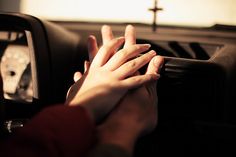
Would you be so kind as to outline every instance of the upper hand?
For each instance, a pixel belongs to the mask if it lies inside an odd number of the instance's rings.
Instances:
[[[138,87],[147,82],[157,79],[157,75],[153,74],[149,74],[134,76],[133,75],[137,70],[146,64],[156,55],[154,51],[150,51],[142,56],[135,58],[137,55],[149,49],[150,45],[144,44],[137,44],[126,46],[122,49],[116,52],[119,47],[123,44],[125,39],[121,37],[110,40],[104,43],[104,44],[98,51],[91,64],[89,68],[81,78],[73,85],[71,87],[68,93],[66,103],[70,105],[81,105],[89,108],[93,111],[92,115],[99,119],[109,112],[117,103],[124,95],[128,90]],[[94,40],[91,36],[89,40]]]

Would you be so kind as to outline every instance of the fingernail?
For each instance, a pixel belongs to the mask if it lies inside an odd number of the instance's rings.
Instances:
[[[128,28],[129,27],[130,28],[134,28],[133,25],[129,24],[125,27]]]
[[[85,73],[88,69],[89,63],[86,59],[84,62],[84,71]]]
[[[161,56],[157,56],[154,58],[154,62],[153,62],[156,67],[158,68],[157,71],[159,74],[163,66],[163,64],[159,57]]]
[[[85,60],[84,63],[85,66],[89,65],[91,63],[89,61]]]
[[[97,38],[93,35],[89,35],[88,39],[89,37],[89,39],[93,38],[91,39]]]
[[[142,44],[140,45],[146,49],[148,49],[152,46],[149,44]]]
[[[148,52],[150,53],[148,54],[155,55],[156,55],[156,52],[153,50],[152,50]]]
[[[117,38],[119,40],[124,40],[126,38],[122,36]]]
[[[105,25],[102,26],[102,28],[110,28],[110,26],[105,24]]]
[[[158,80],[160,78],[160,74],[153,74],[152,76],[153,80]]]
[[[159,67],[160,69],[162,65],[158,65],[160,64],[160,59],[159,61],[158,57],[157,55],[154,59],[154,62],[155,66],[161,66]]]
[[[90,35],[87,40],[87,44],[88,42],[87,47],[89,52],[91,52],[92,48],[92,45],[91,44],[95,38],[93,35]]]

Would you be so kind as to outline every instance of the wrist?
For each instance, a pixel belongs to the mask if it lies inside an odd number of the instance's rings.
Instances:
[[[135,144],[137,140],[140,135],[140,127],[139,127],[136,125],[129,124],[129,125],[117,121],[117,122],[112,121],[112,123],[106,122],[98,128],[98,143],[101,144],[110,144],[118,146],[124,149],[131,154],[132,154]]]

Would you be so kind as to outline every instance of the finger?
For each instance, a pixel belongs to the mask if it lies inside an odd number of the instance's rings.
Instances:
[[[76,82],[82,77],[82,74],[79,72],[75,72],[73,78],[75,83]]]
[[[103,44],[107,44],[108,42],[114,38],[111,27],[107,25],[103,25],[105,26],[102,26],[101,31]]]
[[[115,51],[123,44],[125,39],[124,37],[119,37],[121,38],[117,38],[113,39],[106,44],[101,47],[94,59],[92,63],[91,62],[91,67],[97,66],[99,67],[104,65],[111,56],[113,53]]]
[[[67,101],[70,91],[72,87],[72,85],[68,90],[66,96],[66,105],[68,101]],[[76,82],[75,79],[74,81]]]
[[[88,70],[90,66],[90,62],[86,61],[84,63],[84,73]]]
[[[115,74],[119,79],[123,79],[128,77],[132,75],[139,69],[146,64],[156,55],[155,51],[152,50],[145,54],[139,57],[129,61],[121,66],[116,70],[115,69]]]
[[[162,66],[164,62],[164,58],[161,56],[157,56],[153,57],[151,61],[150,61],[148,66],[147,69],[146,74],[154,74],[158,73],[159,70]]]
[[[114,70],[121,66],[124,63],[130,59],[135,57],[139,54],[146,51],[150,48],[151,45],[149,44],[139,44],[137,45],[132,45],[128,47],[125,49],[123,49],[119,51],[110,58],[110,60],[103,66],[106,68],[113,71]]]
[[[93,59],[96,55],[98,51],[98,47],[96,37],[92,35],[91,34],[88,38],[87,45],[89,57],[89,61],[92,62]]]
[[[128,25],[125,30],[125,43],[124,48],[126,48],[126,47],[131,45],[136,44],[136,34],[135,29],[132,25]]]
[[[126,89],[132,89],[137,88],[145,84],[150,82],[155,81],[159,78],[159,75],[157,74],[144,74],[146,75],[141,75],[133,76],[122,81],[121,80],[121,84],[120,87]]]

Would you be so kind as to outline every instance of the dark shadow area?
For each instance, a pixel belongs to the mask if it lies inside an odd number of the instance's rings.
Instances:
[[[193,58],[179,43],[175,41],[170,41],[169,43],[169,47],[175,51],[176,52],[177,52],[181,59],[182,58]]]
[[[206,60],[208,60],[210,58],[206,51],[202,48],[200,44],[196,42],[193,42],[189,44],[191,48],[194,52],[196,56],[197,59]]]

